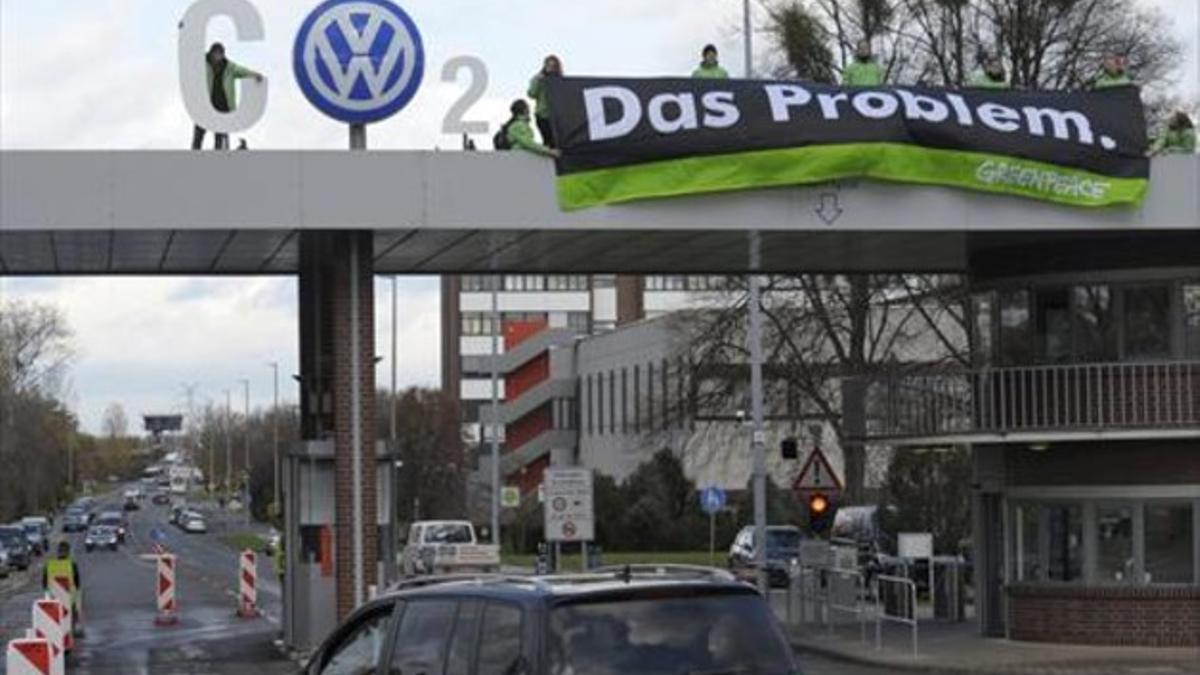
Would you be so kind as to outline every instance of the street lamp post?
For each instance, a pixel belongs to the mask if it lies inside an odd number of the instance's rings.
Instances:
[[[231,426],[232,420],[231,389],[224,389],[226,401],[224,432],[225,438],[225,468],[224,489],[227,494],[232,484],[232,431]]]
[[[278,418],[279,412],[279,375],[278,362],[270,362],[269,365],[273,372],[273,404],[272,413],[273,465],[273,501],[276,509],[282,509],[281,496],[280,473],[279,438]]]
[[[242,506],[245,516],[245,523],[249,525],[250,515],[250,488],[249,484],[250,474],[250,461],[249,457],[250,437],[250,384],[249,379],[240,379],[244,389],[244,403],[243,436],[244,443],[243,452],[243,493]]]

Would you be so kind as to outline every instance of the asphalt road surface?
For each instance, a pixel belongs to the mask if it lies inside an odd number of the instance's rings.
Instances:
[[[251,620],[236,617],[237,554],[219,539],[225,531],[220,521],[210,520],[210,534],[189,536],[167,522],[168,508],[152,506],[146,499],[142,510],[129,513],[132,527],[128,540],[118,551],[83,551],[83,533],[54,536],[67,538],[82,572],[84,632],[68,662],[68,672],[75,674],[132,675],[144,673],[170,675],[253,673],[259,675],[296,672],[297,666],[281,657],[274,644],[279,632],[280,593],[268,559],[259,555],[259,603],[265,616]],[[177,574],[178,623],[170,627],[155,627],[155,562],[138,557],[151,551],[151,529],[159,529],[167,536],[167,548],[179,556]],[[23,584],[19,576],[12,579],[19,587],[0,595],[0,641],[7,641],[28,627],[32,601],[39,595],[42,559],[38,559]]]

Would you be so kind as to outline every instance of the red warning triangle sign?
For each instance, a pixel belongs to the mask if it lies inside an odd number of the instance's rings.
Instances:
[[[794,490],[824,491],[839,491],[843,489],[842,483],[821,450],[817,448],[812,451],[792,485]]]

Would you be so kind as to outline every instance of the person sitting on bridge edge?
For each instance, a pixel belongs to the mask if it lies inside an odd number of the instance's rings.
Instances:
[[[264,79],[261,74],[241,66],[226,58],[224,46],[218,42],[212,44],[206,55],[206,70],[210,99],[214,109],[220,112],[229,113],[237,109],[237,93],[236,80],[250,78],[261,83]],[[202,148],[206,130],[196,124],[193,135],[192,150],[198,150]],[[228,134],[214,133],[214,149],[225,150],[229,149]]]
[[[548,148],[557,148],[550,120],[551,113],[547,90],[545,83],[547,78],[562,77],[562,66],[560,58],[552,54],[544,58],[542,69],[531,79],[528,90],[527,95],[535,101],[536,106],[535,111],[536,123],[544,145]]]
[[[984,61],[982,70],[974,75],[968,85],[968,88],[1001,90],[1010,88],[1002,61],[999,56],[988,56]]]
[[[504,126],[504,138],[507,142],[508,147],[523,150],[538,155],[557,158],[561,155],[558,149],[538,144],[534,138],[532,129],[530,125],[530,109],[528,103],[522,99],[518,99],[510,105],[511,118]]]
[[[719,65],[719,55],[716,46],[712,44],[706,44],[702,51],[702,60],[698,67],[692,72],[692,78],[703,79],[728,79],[728,74],[726,70]]]
[[[885,76],[883,69],[874,58],[869,38],[858,41],[854,61],[846,66],[842,75],[842,85],[847,86],[878,86],[884,84]]]
[[[1101,73],[1092,84],[1092,89],[1099,90],[1132,85],[1133,83],[1126,71],[1126,60],[1124,56],[1114,53],[1105,54],[1103,61]]]
[[[1166,128],[1151,146],[1150,155],[1155,156],[1167,154],[1194,154],[1196,150],[1196,132],[1194,124],[1188,114],[1182,111],[1177,111],[1172,115],[1167,124]]]

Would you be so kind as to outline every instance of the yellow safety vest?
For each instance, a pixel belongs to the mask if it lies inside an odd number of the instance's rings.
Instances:
[[[73,596],[77,590],[74,583],[74,575],[75,567],[72,558],[56,559],[47,560],[47,570],[48,582],[52,582],[58,579],[65,579],[64,585]]]

